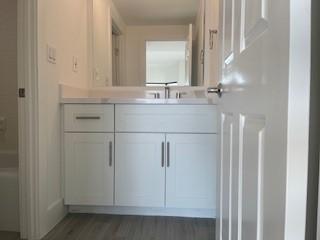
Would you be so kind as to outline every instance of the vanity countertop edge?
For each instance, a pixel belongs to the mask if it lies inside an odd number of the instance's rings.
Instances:
[[[158,105],[216,105],[217,103],[218,102],[214,99],[206,98],[197,99],[197,98],[192,99],[188,98],[184,99],[159,99],[129,98],[94,98],[85,97],[81,98],[61,98],[60,103],[63,104],[135,104]]]

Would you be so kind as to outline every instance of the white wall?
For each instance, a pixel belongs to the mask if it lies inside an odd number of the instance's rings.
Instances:
[[[59,92],[59,83],[85,88],[88,87],[87,51],[88,47],[87,22],[88,20],[87,15],[88,11],[87,0],[42,0],[38,2],[38,50],[39,106],[39,159],[40,163],[39,167],[40,177],[39,181],[40,187],[40,235],[43,236],[64,216],[63,193],[62,185],[63,181],[62,167],[60,154],[61,148],[60,115]],[[47,61],[47,44],[49,44],[57,49],[57,64],[52,64]],[[77,73],[73,72],[72,63],[73,56],[78,56],[79,69]]]
[[[0,3],[0,117],[6,117],[7,129],[5,132],[0,132],[0,167],[18,167],[18,159],[17,155],[18,149],[18,117],[17,94],[17,0],[1,0]]]
[[[127,26],[126,37],[126,82],[122,85],[129,86],[144,86],[146,77],[146,47],[145,43],[149,40],[155,40],[163,41],[168,40],[173,41],[182,40],[186,40],[188,35],[188,26],[184,25],[170,25],[166,26]]]

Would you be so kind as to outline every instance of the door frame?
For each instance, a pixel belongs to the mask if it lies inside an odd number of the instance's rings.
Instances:
[[[306,232],[307,210],[307,204],[309,153],[310,96],[311,76],[311,0],[290,0],[290,47],[289,70],[288,109],[287,146],[287,172],[286,203],[285,236],[285,240],[305,239]]]
[[[39,159],[38,152],[38,84],[38,53],[37,24],[38,8],[37,6],[38,0],[18,0],[18,88],[25,88],[26,98],[19,98],[18,105],[19,127],[19,174],[20,218],[20,230],[21,238],[32,240],[37,238],[39,231],[39,195],[38,172]]]

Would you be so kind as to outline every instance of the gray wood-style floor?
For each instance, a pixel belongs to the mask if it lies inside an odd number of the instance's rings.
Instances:
[[[0,240],[18,240],[20,239],[19,234],[20,233],[10,232],[6,232],[0,231]]]
[[[95,215],[91,214],[70,214],[42,240],[215,240],[215,221],[211,219],[178,218],[172,217],[154,217],[132,216]]]

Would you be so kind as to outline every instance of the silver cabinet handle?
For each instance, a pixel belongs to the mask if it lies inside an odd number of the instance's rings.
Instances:
[[[113,158],[113,144],[111,140],[109,143],[109,166],[111,167],[112,166]]]
[[[166,143],[162,142],[162,153],[161,162],[161,166],[164,167],[165,163],[165,144]]]
[[[77,116],[76,119],[79,120],[99,120],[102,118],[98,116]]]
[[[170,142],[167,142],[167,167],[170,167]]]

